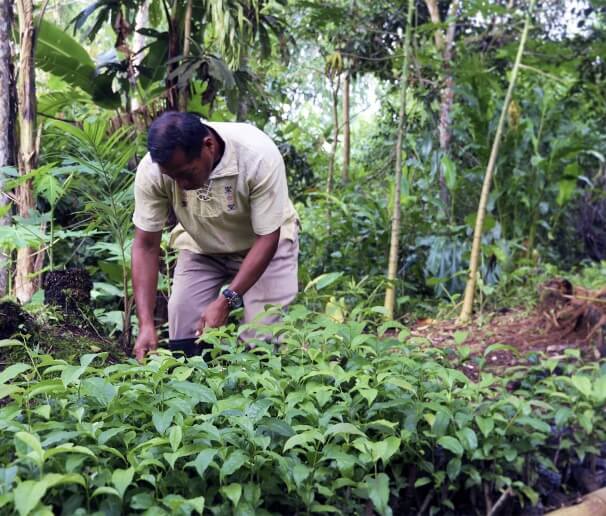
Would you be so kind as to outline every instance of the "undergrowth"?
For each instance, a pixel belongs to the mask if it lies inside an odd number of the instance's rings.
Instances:
[[[85,354],[76,365],[28,350],[30,362],[13,364],[0,373],[0,514],[34,514],[278,514],[341,513],[416,514],[423,509],[433,514],[474,514],[503,496],[517,507],[538,503],[544,492],[545,477],[599,455],[605,435],[606,364],[547,359],[532,368],[511,373],[520,380],[520,388],[511,393],[506,386],[511,379],[484,373],[475,384],[457,369],[458,359],[446,350],[427,348],[425,341],[410,337],[406,329],[394,322],[378,326],[354,310],[340,321],[298,305],[272,330],[282,338],[279,347],[259,342],[255,349],[244,349],[230,328],[205,334],[213,349],[188,360],[161,353],[141,365],[131,361],[107,366],[105,353]],[[27,342],[4,340],[0,346],[27,346]]]

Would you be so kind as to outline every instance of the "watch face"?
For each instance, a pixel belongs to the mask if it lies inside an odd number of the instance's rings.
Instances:
[[[231,308],[239,308],[243,306],[243,300],[241,296],[232,290],[226,289],[223,292],[223,294],[227,299]]]

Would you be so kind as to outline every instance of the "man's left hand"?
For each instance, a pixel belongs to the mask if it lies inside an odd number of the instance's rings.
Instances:
[[[210,304],[202,315],[196,331],[196,337],[201,336],[205,328],[216,328],[225,325],[227,322],[229,314],[229,305],[227,299],[221,294],[217,299]]]

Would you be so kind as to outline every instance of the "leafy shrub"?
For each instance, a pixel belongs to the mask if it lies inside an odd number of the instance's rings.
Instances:
[[[372,509],[382,515],[416,513],[423,499],[434,506],[434,513],[468,506],[472,499],[481,507],[486,492],[495,497],[510,487],[520,503],[537,502],[537,468],[556,472],[558,463],[599,453],[596,444],[606,440],[604,414],[606,399],[606,367],[594,363],[581,367],[553,360],[519,373],[520,389],[510,394],[504,380],[487,373],[475,384],[453,366],[458,363],[447,350],[429,349],[394,322],[377,327],[374,333],[358,311],[339,324],[329,317],[296,305],[273,331],[283,337],[279,348],[263,344],[246,351],[231,332],[220,329],[206,335],[213,346],[205,358],[180,359],[162,353],[142,365],[131,362],[105,366],[103,353],[84,355],[77,366],[48,356],[32,356],[32,364],[16,363],[0,372],[0,398],[7,398],[0,412],[0,510],[21,514],[69,514],[102,513],[189,514],[210,511],[216,514],[283,514],[301,512],[359,514]],[[17,341],[1,341],[1,346],[16,345]]]

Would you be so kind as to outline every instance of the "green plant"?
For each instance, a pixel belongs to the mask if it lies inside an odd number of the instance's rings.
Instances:
[[[53,125],[64,132],[69,143],[67,165],[77,165],[78,173],[75,183],[75,188],[84,200],[83,210],[88,221],[88,230],[108,234],[112,241],[96,243],[97,249],[110,254],[113,260],[118,262],[123,301],[123,338],[125,347],[129,348],[132,303],[129,287],[130,277],[128,252],[131,242],[130,234],[132,230],[130,220],[134,203],[131,185],[135,175],[128,169],[129,162],[134,155],[135,148],[132,128],[126,127],[110,132],[109,122],[102,118],[92,121],[85,121],[81,128],[56,120]]]
[[[76,364],[32,354],[30,363],[13,364],[0,374],[0,398],[6,398],[0,413],[0,446],[1,468],[0,508],[24,515],[61,506],[70,511],[152,512],[156,514],[233,513],[333,512],[355,514],[371,508],[380,514],[417,513],[423,505],[434,512],[483,506],[487,495],[494,502],[503,490],[511,490],[519,504],[538,503],[541,467],[554,469],[599,455],[595,442],[605,439],[606,366],[580,363],[572,356],[561,362],[552,359],[512,374],[524,383],[513,393],[507,390],[507,381],[485,372],[476,384],[452,366],[458,363],[448,351],[428,347],[395,321],[377,325],[361,316],[362,305],[340,320],[297,304],[271,330],[282,339],[278,348],[260,342],[252,351],[239,345],[231,328],[216,329],[204,335],[212,347],[204,356],[185,361],[162,352],[141,366],[134,362],[104,365],[104,353],[85,355]],[[1,341],[0,346],[23,344],[15,341]]]

